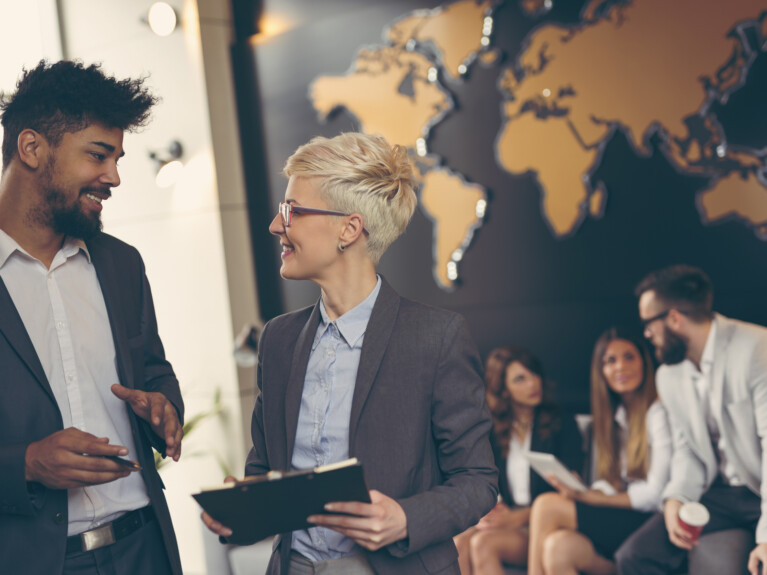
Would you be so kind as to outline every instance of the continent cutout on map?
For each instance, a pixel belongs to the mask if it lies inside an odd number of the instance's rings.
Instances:
[[[438,50],[437,63],[453,78],[458,78],[466,72],[465,68],[483,48],[484,28],[484,20],[491,8],[491,2],[487,0],[479,2],[470,0],[447,5],[440,9],[429,11],[418,11],[398,21],[389,28],[386,35],[389,42],[395,45],[404,46],[409,42],[430,43]]]
[[[563,118],[549,118],[543,121],[531,114],[525,114],[513,122],[509,122],[502,131],[496,146],[499,162],[509,171],[515,173],[533,172],[542,191],[542,205],[546,220],[556,235],[563,235],[573,230],[583,217],[587,199],[592,191],[586,175],[595,163],[599,152],[593,148],[589,149],[580,144],[567,120]],[[534,145],[526,134],[536,133],[536,138],[546,142],[546,147]]]
[[[484,203],[486,199],[486,192],[482,186],[467,183],[459,176],[447,170],[437,168],[421,174],[422,185],[420,195],[422,208],[434,223],[434,245],[435,261],[439,263],[435,268],[434,273],[439,283],[446,286],[450,285],[457,279],[456,264],[462,257],[464,251],[471,241],[474,230],[482,224],[482,217],[477,215],[484,212]]]
[[[337,109],[343,106],[359,121],[361,132],[383,135],[389,142],[415,148],[418,139],[424,137],[431,125],[441,119],[452,106],[452,101],[448,93],[436,82],[428,81],[428,70],[434,65],[424,55],[397,47],[383,47],[360,50],[351,71],[345,76],[325,76],[317,78],[310,88],[310,98],[322,121]]]
[[[491,8],[491,1],[464,0],[439,8],[414,12],[395,22],[385,33],[389,45],[360,49],[349,72],[342,76],[320,76],[310,86],[310,98],[322,122],[336,110],[344,108],[357,119],[361,132],[383,135],[389,142],[407,146],[412,154],[421,156],[422,163],[427,166],[419,175],[421,187],[421,205],[432,219],[434,227],[434,276],[441,287],[450,289],[458,277],[457,265],[471,241],[475,229],[481,226],[485,203],[478,210],[477,203],[486,199],[486,191],[480,185],[467,183],[461,175],[439,166],[439,158],[427,155],[426,143],[431,128],[442,120],[454,107],[450,93],[440,84],[437,72],[441,69],[450,76],[459,77],[466,73],[469,65],[481,55],[492,52],[487,60],[498,59],[498,53],[487,49],[492,24],[487,22]]]
[[[707,114],[713,100],[723,101],[742,85],[754,55],[744,28],[764,26],[757,21],[764,8],[764,0],[732,0],[727,3],[726,18],[715,10],[701,10],[696,0],[642,0],[609,6],[602,0],[595,0],[584,11],[584,21],[578,26],[545,25],[532,33],[523,53],[518,58],[516,74],[507,70],[498,85],[507,100],[503,110],[505,121],[497,141],[498,162],[511,173],[534,172],[544,198],[543,214],[556,235],[563,236],[574,232],[589,210],[583,199],[590,193],[588,181],[596,159],[616,128],[622,130],[639,154],[650,154],[650,136],[657,132],[664,141],[663,150],[679,171],[721,178],[734,169],[758,169],[752,159],[727,151],[726,139],[719,124]],[[560,153],[569,149],[572,157]]]
[[[700,205],[704,219],[708,222],[727,217],[737,217],[751,224],[763,239],[767,239],[767,182],[758,178],[754,173],[748,173],[744,179],[738,172],[733,172],[726,177],[717,181],[714,187],[700,194]]]

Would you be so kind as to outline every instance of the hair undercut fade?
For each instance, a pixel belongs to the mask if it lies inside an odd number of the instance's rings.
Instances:
[[[97,63],[86,67],[82,62],[62,61],[51,64],[43,60],[32,70],[24,70],[14,93],[6,95],[0,99],[1,122],[4,130],[2,150],[3,170],[7,167],[16,153],[19,134],[25,129],[32,129],[41,134],[54,146],[58,144],[64,134],[79,131],[96,122],[110,128],[119,128],[124,131],[132,131],[145,125],[148,121],[150,110],[157,100],[144,85],[145,78],[119,80],[105,74]]]
[[[320,194],[332,210],[362,215],[365,227],[369,233],[367,240],[368,252],[375,265],[389,246],[406,228],[417,206],[416,182],[412,165],[405,147],[397,145],[390,146],[383,137],[359,133],[344,133],[332,138],[316,137],[298,148],[287,161],[283,173],[288,177],[318,177],[320,181]]]
[[[713,313],[713,287],[710,279],[701,269],[687,265],[672,265],[650,273],[638,284],[635,290],[635,294],[638,298],[647,291],[653,291],[658,299],[669,307],[684,311],[686,315],[696,322],[700,322],[711,318]]]

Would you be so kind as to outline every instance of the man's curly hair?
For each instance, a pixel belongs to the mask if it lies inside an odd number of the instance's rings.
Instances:
[[[0,97],[0,112],[4,135],[2,147],[3,170],[9,165],[16,151],[19,134],[25,129],[32,129],[41,134],[55,146],[64,134],[79,131],[94,123],[99,123],[109,128],[119,128],[124,131],[132,131],[147,124],[151,107],[158,101],[144,85],[145,78],[118,80],[103,73],[98,64],[88,66],[76,61],[61,61],[51,64],[42,59],[34,69],[24,71],[16,86],[16,92]]]

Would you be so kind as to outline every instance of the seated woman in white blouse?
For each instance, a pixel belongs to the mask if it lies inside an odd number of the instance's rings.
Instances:
[[[670,430],[665,410],[657,399],[651,356],[644,341],[630,333],[612,327],[602,334],[596,343],[592,359],[591,378],[591,397],[596,455],[596,481],[588,492],[574,492],[552,479],[559,492],[542,495],[533,505],[531,516],[529,575],[576,575],[581,572],[593,575],[611,574],[616,572],[613,556],[618,547],[659,508],[662,491],[668,481],[672,447]]]
[[[487,358],[485,374],[486,398],[493,420],[493,432],[491,436],[496,466],[499,470],[500,501],[478,524],[455,537],[454,541],[459,552],[459,563],[462,575],[494,575],[503,573],[503,564],[524,565],[527,560],[530,505],[539,494],[553,489],[546,481],[531,469],[523,454],[530,450],[555,454],[569,469],[580,470],[583,460],[581,436],[572,416],[564,416],[547,398],[545,379],[541,363],[528,351],[519,347],[508,346],[494,349]]]

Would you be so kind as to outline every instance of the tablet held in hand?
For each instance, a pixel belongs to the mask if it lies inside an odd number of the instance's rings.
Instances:
[[[523,454],[533,469],[546,480],[548,475],[553,475],[565,486],[576,491],[587,491],[588,487],[574,474],[563,465],[553,454],[531,451]]]

